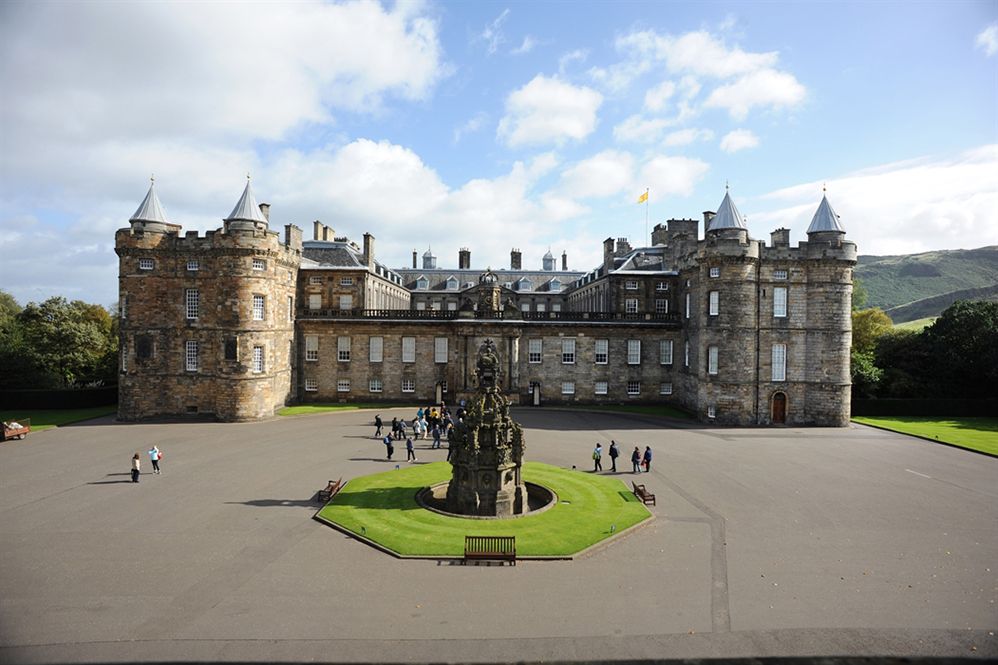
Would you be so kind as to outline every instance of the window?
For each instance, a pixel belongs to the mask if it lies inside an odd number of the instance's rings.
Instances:
[[[656,291],[668,291],[668,283],[666,282],[657,282],[656,285]]]
[[[544,303],[538,302],[536,305],[536,311],[539,312],[545,312],[546,310],[546,304]]]
[[[575,364],[575,346],[576,342],[575,338],[562,338],[562,364]]]
[[[448,383],[445,379],[444,381],[441,381],[439,385],[440,385],[441,393],[445,393],[444,394],[448,392]]]
[[[287,296],[288,322],[292,322],[294,317],[294,300],[293,296]]]
[[[402,349],[402,363],[415,363],[416,347],[416,337],[402,337],[401,341]]]
[[[314,392],[318,390],[318,384],[317,379],[311,378],[305,378],[305,391],[310,392]]]
[[[120,350],[120,364],[122,372],[127,372],[127,362],[128,352],[126,343],[122,342]]]
[[[708,346],[708,374],[713,375],[718,375],[718,346]]]
[[[322,294],[309,294],[309,310],[316,310],[321,309],[322,305]]]
[[[553,278],[549,283],[549,291],[561,291],[561,282],[558,278]]]
[[[521,311],[525,312],[529,312],[530,310],[530,303],[528,302],[522,302],[520,306]]]
[[[690,305],[690,293],[685,293],[685,318],[689,319],[691,310]]]
[[[719,291],[710,291],[708,295],[708,311],[710,316],[717,316],[719,311]]]
[[[318,361],[319,357],[319,337],[316,335],[305,335],[305,361]]]
[[[434,363],[447,363],[448,359],[448,339],[445,337],[436,337],[434,340]]]
[[[671,365],[673,362],[673,340],[660,340],[660,365]]]
[[[630,396],[640,395],[641,390],[639,381],[627,381],[627,394]]]
[[[596,381],[594,384],[594,393],[597,395],[606,395],[608,392],[608,381]]]
[[[256,271],[261,271],[266,270],[266,260],[254,258],[252,261],[252,269]]]
[[[660,383],[660,395],[671,395],[673,392],[672,383],[670,382]]]
[[[447,310],[450,311],[456,311],[457,309],[457,302],[451,301],[450,300],[447,304]]]
[[[138,264],[139,270],[144,270],[146,271],[155,269],[155,263],[153,259],[145,258],[140,258]]]
[[[150,358],[152,355],[152,339],[147,335],[141,335],[136,337],[135,342],[135,352],[136,358],[142,360]]]
[[[260,321],[265,320],[265,296],[261,295],[253,295],[252,308],[253,306],[253,320]]]
[[[195,372],[199,370],[199,341],[187,340],[185,348],[186,371],[191,371]]]
[[[626,280],[625,283],[625,290],[638,290],[638,281],[634,280]]]
[[[459,285],[459,281],[454,277],[450,277],[446,282],[446,290],[457,290]]]
[[[185,289],[186,318],[189,320],[196,320],[199,316],[199,289]]]
[[[553,303],[552,306],[552,311],[555,312],[560,312],[561,310],[561,304],[559,303]]]
[[[383,390],[383,384],[382,379],[378,378],[373,378],[369,380],[369,392],[374,393],[381,393]]]
[[[779,318],[783,318],[787,316],[787,287],[775,287],[773,290],[773,316]]]
[[[350,392],[351,384],[350,379],[341,379],[337,381],[337,392]]]
[[[566,395],[575,395],[575,382],[566,381],[568,382],[562,382],[561,394]]]
[[[420,277],[416,282],[416,288],[419,290],[426,290],[429,284],[428,280],[424,277]]]
[[[684,366],[689,368],[690,360],[689,362],[690,350],[690,344],[686,340],[684,348]]]
[[[353,295],[339,295],[339,310],[349,310],[353,308]]]
[[[669,311],[669,303],[668,299],[655,299],[655,314],[667,314]]]
[[[414,379],[402,379],[401,386],[401,391],[404,393],[411,393],[415,392],[415,383]]]
[[[440,311],[441,309],[441,302],[437,300],[435,300],[430,303],[430,307],[431,311]]]
[[[254,346],[253,350],[252,371],[255,373],[261,373],[265,371],[264,354],[264,348],[261,346]]]
[[[418,301],[417,303],[416,301],[416,310],[418,311],[422,311],[426,309],[426,303],[422,301]]]
[[[709,276],[712,278],[716,278],[720,277],[720,267],[710,267],[709,270]]]
[[[383,362],[383,337],[377,336],[369,337],[369,361],[373,363],[379,363]]]
[[[625,299],[625,313],[633,314],[638,312],[638,299],[634,298]]]
[[[777,382],[786,380],[786,345],[781,343],[779,344],[774,344],[772,348],[772,381]]]
[[[199,260],[188,260],[186,266],[187,271],[196,272],[194,271],[199,271]]]
[[[788,271],[785,269],[777,269],[773,271],[773,280],[784,280],[788,279]]]
[[[309,285],[322,285],[324,280],[322,276],[309,276]]]
[[[542,363],[542,339],[530,339],[528,342],[528,363]]]
[[[237,339],[231,338],[224,341],[224,359],[228,361],[238,361],[238,343]]]
[[[716,410],[714,405],[708,405],[707,410],[707,417],[712,419],[715,418],[716,414]]]
[[[341,277],[339,282],[340,286],[351,286],[355,283],[353,277],[345,276],[346,277]]]
[[[351,359],[351,338],[348,336],[341,336],[337,338],[337,360],[340,362],[349,362]]]
[[[128,300],[130,298],[126,295],[122,295],[120,301],[120,319],[127,319]]]
[[[608,364],[608,339],[596,339],[594,347],[594,362],[597,364]]]
[[[641,363],[641,340],[627,340],[627,363],[630,365],[637,365]]]

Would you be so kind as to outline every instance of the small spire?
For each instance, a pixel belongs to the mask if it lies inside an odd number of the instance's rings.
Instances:
[[[138,221],[167,223],[165,210],[162,206],[155,191],[154,178],[150,178],[151,183],[146,196],[129,221]]]
[[[822,188],[823,194],[826,194],[827,192],[827,183],[823,183],[823,187]]]

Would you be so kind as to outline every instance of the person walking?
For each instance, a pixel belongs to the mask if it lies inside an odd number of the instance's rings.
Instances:
[[[619,455],[619,450],[614,440],[612,440],[609,449],[609,455],[611,459],[611,465],[612,463],[611,472],[617,472],[616,464],[616,460]]]
[[[652,459],[652,452],[650,446],[646,446],[643,457],[643,462],[646,472],[650,472],[650,467]]]
[[[151,462],[155,474],[161,474],[159,463],[162,458],[162,453],[155,444],[148,452]]]
[[[411,437],[407,437],[406,441],[407,461],[415,462],[417,460],[415,456],[414,451],[413,441]]]
[[[386,435],[383,440],[384,445],[386,446],[387,458],[390,461],[394,452],[393,440],[390,435]]]
[[[640,473],[641,458],[641,454],[639,449],[636,445],[632,453],[631,458],[633,469],[633,473],[638,474]]]
[[[139,483],[140,469],[141,467],[140,456],[137,451],[132,458],[131,479],[133,483]]]
[[[441,431],[439,427],[435,425],[432,430],[433,442],[431,447],[434,449],[439,449],[441,446]]]
[[[594,468],[594,473],[597,472],[602,471],[601,459],[602,455],[602,447],[598,441],[593,452]]]
[[[393,416],[392,423],[392,427],[391,434],[394,438],[398,439],[398,418]]]
[[[376,427],[375,438],[382,438],[382,432],[383,422],[379,414],[375,416],[374,423]]]

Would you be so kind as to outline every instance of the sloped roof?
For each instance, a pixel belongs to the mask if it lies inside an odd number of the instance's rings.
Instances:
[[[722,229],[736,228],[739,229],[747,229],[745,222],[730,197],[729,193],[726,191],[724,198],[721,203],[716,214],[711,221],[707,231],[714,231]]]
[[[839,217],[832,208],[826,196],[824,194],[822,200],[807,230],[808,234],[815,232],[829,231],[833,232],[846,233],[839,221]]]
[[[150,185],[148,192],[142,202],[129,221],[138,221],[167,223],[165,211],[156,194],[153,181]]]
[[[245,188],[239,200],[236,204],[229,216],[224,219],[224,221],[246,221],[268,223],[259,207],[252,192],[248,178]]]

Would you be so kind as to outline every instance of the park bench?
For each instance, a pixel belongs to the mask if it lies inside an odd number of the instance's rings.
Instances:
[[[464,562],[471,560],[489,560],[508,561],[515,565],[516,557],[515,536],[469,536],[465,536]]]
[[[650,503],[657,506],[655,494],[649,493],[644,484],[638,484],[632,481],[633,493],[646,505]]]
[[[2,440],[22,439],[31,431],[30,418],[25,418],[17,421],[3,422]]]
[[[316,501],[324,503],[330,501],[332,497],[342,489],[343,484],[342,477],[336,481],[330,480],[325,488],[318,491],[316,497]]]

